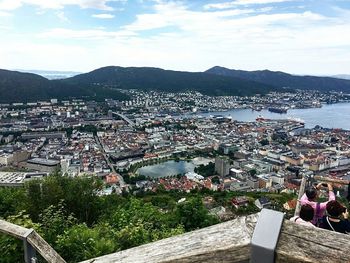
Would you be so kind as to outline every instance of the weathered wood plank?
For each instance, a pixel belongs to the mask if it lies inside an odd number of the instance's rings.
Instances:
[[[322,229],[302,226],[286,220],[282,226],[281,233],[276,251],[277,257],[276,262],[286,263],[293,262],[307,262],[328,263],[330,262],[334,263],[338,262],[341,263],[350,262],[350,236]]]
[[[154,262],[159,263],[192,262],[190,263],[199,262],[241,262],[249,260],[250,250],[250,241],[258,216],[256,213],[247,217],[241,217],[234,220],[191,232],[137,247],[116,253],[85,261],[84,263],[95,263],[118,262],[129,263]]]
[[[314,179],[320,181],[327,182],[331,183],[340,184],[346,185],[349,184],[349,180],[345,180],[334,178],[319,176],[314,176]]]
[[[4,233],[5,234],[10,235],[16,238],[20,239],[24,239],[26,234],[28,233],[29,229],[25,228],[21,226],[16,225],[3,220],[0,220],[0,232]]]
[[[39,252],[42,257],[48,262],[53,263],[64,263],[66,262],[49,244],[38,234],[34,231],[28,235],[27,240],[35,249],[35,250]]]

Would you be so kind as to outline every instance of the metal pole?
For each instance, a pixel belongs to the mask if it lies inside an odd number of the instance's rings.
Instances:
[[[34,231],[34,229],[28,229],[26,233],[24,234],[22,238],[23,238],[24,252],[24,257],[25,263],[36,263],[37,261],[36,255],[36,251],[28,241],[27,239],[29,235],[31,235]]]
[[[306,176],[303,176],[300,187],[298,197],[296,206],[294,216],[298,216],[301,208],[300,200],[303,195],[305,191],[306,182],[307,182]]]
[[[22,242],[24,242],[24,257],[25,263],[35,263],[37,262],[36,257],[36,250],[28,243],[26,239]]]

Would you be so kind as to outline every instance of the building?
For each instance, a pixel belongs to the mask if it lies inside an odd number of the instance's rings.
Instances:
[[[0,153],[0,165],[8,166],[13,164],[17,164],[20,162],[22,162],[28,159],[30,155],[30,153],[26,151],[18,150],[19,151],[9,152],[4,152]]]
[[[48,139],[63,139],[67,137],[66,134],[66,132],[35,132],[31,133],[23,133],[21,136],[22,139],[25,140],[36,139],[44,137]]]
[[[9,135],[8,136],[3,138],[3,139],[5,143],[9,143],[13,141],[14,137],[15,136],[11,134]]]
[[[250,190],[250,186],[248,186],[247,182],[236,180],[234,180],[231,184],[229,189],[231,190],[229,191],[245,191]]]
[[[271,204],[271,201],[266,197],[262,197],[260,198],[255,200],[254,204],[260,209],[266,208],[270,208]]]
[[[256,177],[250,176],[252,177],[248,177],[247,180],[247,184],[250,188],[254,189],[258,189],[259,187],[259,179]]]
[[[33,173],[15,172],[0,172],[0,186],[13,187],[23,186],[24,182],[30,180],[40,178],[47,176],[47,173]]]
[[[221,176],[225,176],[229,174],[230,170],[230,163],[228,158],[222,157],[216,157],[215,160],[215,172],[219,174]]]
[[[239,197],[234,197],[231,201],[232,205],[236,207],[234,208],[246,207],[247,205],[248,207],[249,201],[246,196],[237,196]]]
[[[243,170],[232,168],[230,170],[230,175],[231,175],[240,179],[245,179],[246,175],[246,174]]]
[[[60,169],[60,161],[56,160],[39,158],[34,158],[29,160],[23,165],[28,169],[44,172],[48,172],[50,173],[56,170],[56,169]]]

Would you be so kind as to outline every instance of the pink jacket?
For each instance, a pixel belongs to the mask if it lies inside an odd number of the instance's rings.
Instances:
[[[317,219],[322,217],[325,213],[327,203],[330,201],[335,200],[335,195],[333,191],[329,191],[329,196],[328,201],[320,203],[318,214],[316,216],[317,209],[316,211],[317,202],[311,201],[309,201],[305,193],[304,194],[301,198],[300,201],[301,205],[303,205],[308,204],[312,206],[315,212],[314,221],[313,219],[312,223],[316,224]]]

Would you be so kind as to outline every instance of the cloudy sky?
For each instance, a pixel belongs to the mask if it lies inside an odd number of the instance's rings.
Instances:
[[[105,65],[134,66],[148,66],[187,71],[202,71],[216,65],[237,69],[252,70],[264,69],[279,70],[297,74],[312,74],[323,75],[343,73],[350,74],[350,0],[185,0],[179,1],[157,0],[0,0],[0,68],[13,69],[34,69],[88,71]]]

